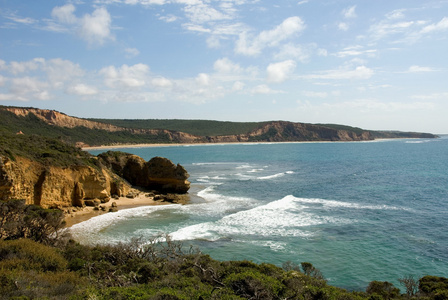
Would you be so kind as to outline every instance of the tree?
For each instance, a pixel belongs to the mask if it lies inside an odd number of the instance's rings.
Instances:
[[[398,279],[401,284],[406,288],[406,294],[408,298],[414,297],[417,293],[419,289],[419,285],[417,279],[416,281],[412,275],[408,275],[403,278]]]
[[[366,293],[370,295],[378,295],[382,297],[384,299],[392,299],[397,298],[400,294],[400,290],[393,285],[392,283],[385,281],[371,281],[366,289]]]

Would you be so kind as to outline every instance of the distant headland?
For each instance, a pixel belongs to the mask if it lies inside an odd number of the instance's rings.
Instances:
[[[51,138],[57,138],[79,147],[149,144],[188,144],[213,143],[280,142],[325,141],[365,141],[388,138],[437,138],[438,136],[430,133],[387,131],[373,131],[344,125],[332,124],[315,124],[281,121],[251,122],[229,122],[205,120],[183,120],[175,119],[171,120],[153,119],[144,120],[138,119],[87,119],[72,117],[58,111],[26,107],[0,106],[0,131],[29,135],[34,134]]]

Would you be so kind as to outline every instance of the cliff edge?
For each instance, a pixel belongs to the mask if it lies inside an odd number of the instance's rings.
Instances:
[[[73,206],[83,207],[90,200],[104,203],[109,201],[112,196],[126,196],[134,185],[160,193],[186,194],[190,186],[188,173],[181,165],[176,165],[166,158],[156,157],[147,162],[138,156],[121,152],[117,154],[110,152],[106,155],[95,157],[77,148],[67,145],[62,142],[41,137],[10,136],[5,139],[0,139],[0,200],[23,199],[29,204],[39,205],[45,208],[65,208]]]

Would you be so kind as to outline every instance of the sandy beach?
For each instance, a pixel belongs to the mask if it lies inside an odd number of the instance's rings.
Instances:
[[[82,147],[82,150],[88,151],[89,150],[107,150],[111,149],[132,148],[162,147],[170,147],[193,146],[202,146],[207,145],[211,146],[216,145],[229,145],[238,144],[245,145],[268,144],[305,144],[312,143],[335,143],[358,142],[377,142],[397,139],[399,138],[383,138],[379,139],[360,141],[296,141],[274,142],[240,142],[206,143],[184,143],[162,144],[149,144],[151,143],[143,144],[130,144],[108,145],[94,146]],[[405,137],[401,139],[406,139]]]
[[[65,214],[66,227],[70,227],[76,224],[87,220],[91,218],[103,214],[110,213],[114,214],[108,210],[112,207],[112,203],[116,203],[118,210],[142,206],[173,204],[169,202],[160,201],[156,201],[151,197],[147,197],[143,192],[134,198],[119,197],[118,199],[112,199],[106,203],[102,203],[101,206],[105,207],[105,210],[94,210],[94,207],[88,206],[81,208],[75,208],[71,209],[70,213]]]

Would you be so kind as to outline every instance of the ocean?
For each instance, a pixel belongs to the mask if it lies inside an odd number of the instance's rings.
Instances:
[[[363,142],[278,143],[205,145],[135,148],[119,149],[141,156],[147,160],[155,156],[163,156],[183,165],[189,173],[192,186],[190,190],[191,200],[190,204],[136,207],[102,215],[70,227],[74,238],[84,243],[114,243],[128,240],[133,237],[152,237],[161,233],[168,233],[173,239],[195,247],[219,260],[250,260],[257,263],[266,262],[280,266],[285,262],[310,262],[321,271],[329,284],[352,290],[364,290],[372,280],[389,281],[401,288],[397,279],[410,275],[419,278],[425,275],[448,276],[448,135],[437,139],[404,139]],[[101,150],[91,150],[91,154],[100,154]]]

